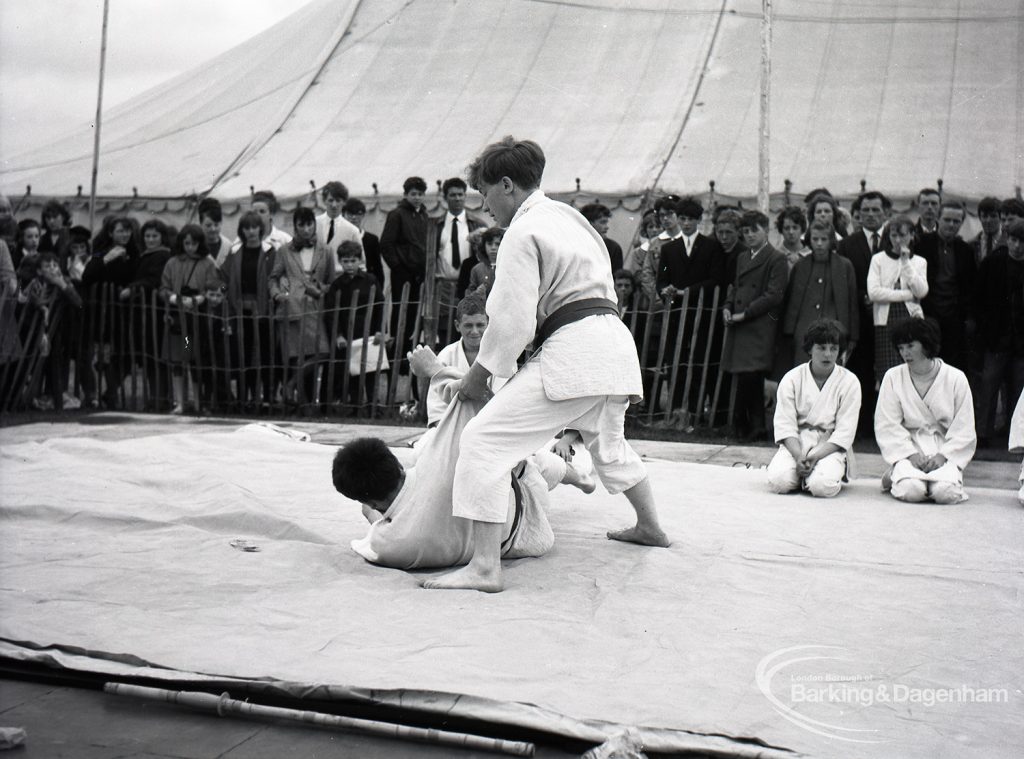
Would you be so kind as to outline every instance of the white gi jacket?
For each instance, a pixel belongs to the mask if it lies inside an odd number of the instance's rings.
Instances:
[[[965,375],[961,370],[941,362],[938,374],[925,396],[921,397],[914,386],[907,364],[893,367],[884,375],[879,392],[875,415],[875,433],[882,457],[888,465],[893,465],[919,452],[929,456],[940,453],[960,470],[964,469],[973,457],[977,444],[972,394]]]
[[[516,359],[533,339],[538,324],[561,306],[581,299],[602,298],[617,302],[609,259],[602,239],[581,214],[568,205],[548,198],[538,189],[525,200],[513,218],[499,248],[494,286],[487,300],[488,325],[476,360],[494,375],[508,377],[516,373]],[[628,329],[615,314],[591,316],[561,328],[548,339],[533,360],[539,360],[545,396],[550,400],[609,395],[642,395],[641,373],[635,345]]]
[[[787,437],[799,438],[803,454],[822,442],[831,442],[844,451],[850,452],[855,438],[861,401],[861,391],[858,379],[851,371],[837,365],[820,390],[811,372],[809,363],[804,363],[786,373],[779,384],[774,421],[775,442],[781,444]]]

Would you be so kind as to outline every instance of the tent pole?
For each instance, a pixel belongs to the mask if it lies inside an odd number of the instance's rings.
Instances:
[[[103,91],[104,87],[109,9],[109,0],[104,0],[101,39],[100,64],[93,155],[91,174],[91,183],[89,209],[89,230],[94,230],[95,211],[96,199],[102,111]]]
[[[758,208],[762,213],[769,214],[770,158],[769,142],[770,138],[770,84],[771,62],[772,10],[772,0],[762,0],[761,47],[761,83],[760,106]]]

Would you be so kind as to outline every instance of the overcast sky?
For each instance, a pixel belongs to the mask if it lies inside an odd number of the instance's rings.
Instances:
[[[46,143],[80,125],[92,122],[95,117],[103,0],[0,0],[0,156],[5,158]],[[104,110],[227,50],[291,14],[310,0],[110,0],[110,5]]]

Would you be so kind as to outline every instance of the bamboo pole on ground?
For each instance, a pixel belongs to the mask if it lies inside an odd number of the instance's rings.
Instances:
[[[509,741],[470,734],[422,728],[385,722],[255,704],[230,698],[227,692],[218,697],[204,692],[177,691],[109,682],[103,686],[106,693],[185,705],[202,710],[215,712],[220,716],[242,716],[314,724],[324,727],[345,729],[360,733],[375,735],[401,740],[409,740],[521,756],[533,756],[535,749],[534,743]]]

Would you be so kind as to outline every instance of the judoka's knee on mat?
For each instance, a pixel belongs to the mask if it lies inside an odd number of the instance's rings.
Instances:
[[[795,461],[786,449],[781,447],[768,465],[767,472],[769,489],[776,493],[783,494],[792,492],[800,487],[800,480],[798,475]]]
[[[907,502],[923,502],[928,496],[927,485],[924,481],[910,478],[906,478],[892,483],[891,490],[891,494],[899,500]]]
[[[831,498],[835,496],[840,492],[842,485],[841,479],[828,474],[820,473],[815,469],[808,477],[806,481],[806,486],[811,495],[817,497]]]
[[[959,484],[947,482],[936,482],[931,484],[930,494],[933,501],[938,504],[955,504],[963,501],[963,487]]]

